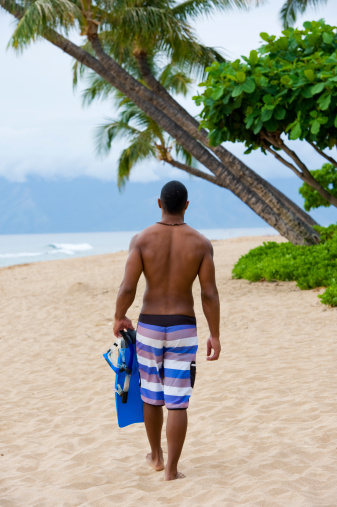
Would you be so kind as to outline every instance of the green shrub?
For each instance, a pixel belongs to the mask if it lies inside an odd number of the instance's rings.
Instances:
[[[253,282],[261,280],[273,281],[277,280],[286,281],[295,281],[301,289],[305,290],[323,286],[328,288],[323,295],[319,296],[322,303],[337,307],[337,225],[331,225],[327,227],[314,227],[321,235],[321,243],[311,246],[296,246],[290,243],[284,243],[268,242],[250,251],[241,257],[234,267],[232,273],[234,278],[243,278]]]
[[[337,224],[331,224],[330,226],[326,227],[317,226],[313,226],[313,227],[316,231],[320,233],[320,243],[324,243],[329,240],[332,239],[333,235],[337,234]]]
[[[327,288],[325,292],[321,295],[318,296],[321,300],[322,303],[325,304],[332,306],[337,306],[337,284],[334,284]]]

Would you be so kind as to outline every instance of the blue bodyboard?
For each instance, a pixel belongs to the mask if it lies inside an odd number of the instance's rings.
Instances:
[[[128,330],[127,332],[121,332],[124,339],[127,344],[127,347],[120,350],[119,355],[123,354],[123,359],[130,369],[132,368],[126,400],[125,399],[124,395],[119,395],[117,391],[123,388],[127,374],[125,370],[121,371],[109,361],[108,352],[102,355],[116,374],[115,383],[115,398],[118,426],[123,427],[136,423],[140,423],[144,422],[143,411],[143,401],[141,400],[140,389],[140,380],[138,364],[136,353],[135,335],[136,335],[135,331]],[[119,357],[118,364],[123,362],[121,357]]]

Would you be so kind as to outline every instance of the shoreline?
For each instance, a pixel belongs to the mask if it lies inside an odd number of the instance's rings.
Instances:
[[[113,344],[112,325],[116,294],[123,275],[127,251],[50,262],[45,261],[7,267],[0,270],[0,293],[3,297],[0,355],[1,386],[3,394],[0,497],[4,505],[53,507],[125,505],[131,507],[139,503],[163,506],[243,505],[253,507],[260,505],[283,507],[287,504],[306,507],[334,505],[337,497],[336,471],[337,389],[335,366],[337,359],[336,338],[337,314],[322,305],[317,297],[318,291],[300,291],[295,282],[255,283],[231,278],[231,269],[240,256],[271,238],[254,236],[217,241],[213,243],[217,282],[221,304],[221,332],[222,352],[219,362],[206,362],[207,323],[203,315],[198,281],[193,288],[199,340],[196,382],[188,411],[189,425],[180,467],[187,479],[168,484],[162,481],[163,472],[156,472],[144,462],[148,451],[144,426],[140,424],[121,429],[117,427],[113,390],[114,376],[101,355]],[[145,280],[141,277],[135,300],[128,314],[135,326],[140,309]]]
[[[0,235],[1,242],[0,247],[0,267],[5,267],[10,265],[27,264],[52,260],[57,260],[65,258],[79,258],[128,250],[131,239],[138,231],[115,231],[104,233],[74,233],[41,234],[2,236]],[[278,235],[278,233],[270,227],[264,227],[260,228],[243,228],[221,229],[200,229],[199,232],[207,237],[211,240],[216,239],[220,240],[234,237],[249,236]]]
[[[113,251],[115,252],[102,253],[92,254],[77,256],[72,256],[56,259],[48,259],[40,260],[29,262],[15,264],[11,264],[7,266],[0,266],[0,270],[18,267],[27,266],[43,263],[72,260],[78,259],[91,258],[104,256],[117,254],[129,251],[126,247],[124,249]],[[274,234],[267,235],[261,236],[241,236],[223,239],[211,239],[210,241],[212,244],[236,240],[239,242],[246,240],[250,240],[262,237],[265,238],[275,238],[276,241],[279,237],[285,241],[288,241],[277,233]]]

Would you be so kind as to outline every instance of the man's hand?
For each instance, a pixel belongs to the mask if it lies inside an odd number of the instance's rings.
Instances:
[[[120,331],[129,329],[134,330],[134,328],[130,319],[125,316],[121,319],[119,319],[115,318],[114,326],[113,327],[113,332],[116,337],[120,337]]]
[[[208,340],[207,343],[207,358],[205,358],[209,361],[213,361],[218,359],[220,354],[221,348],[221,346],[219,338],[215,338],[211,336]],[[212,350],[214,351],[212,356],[210,356]]]

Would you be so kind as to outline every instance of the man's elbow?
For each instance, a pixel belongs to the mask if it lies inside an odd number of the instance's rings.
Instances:
[[[129,297],[135,297],[136,291],[136,287],[132,286],[133,285],[122,284],[119,290],[119,296],[131,298]]]
[[[201,297],[202,301],[213,302],[219,300],[218,291],[216,287],[211,287],[213,288],[206,289],[201,291]]]

